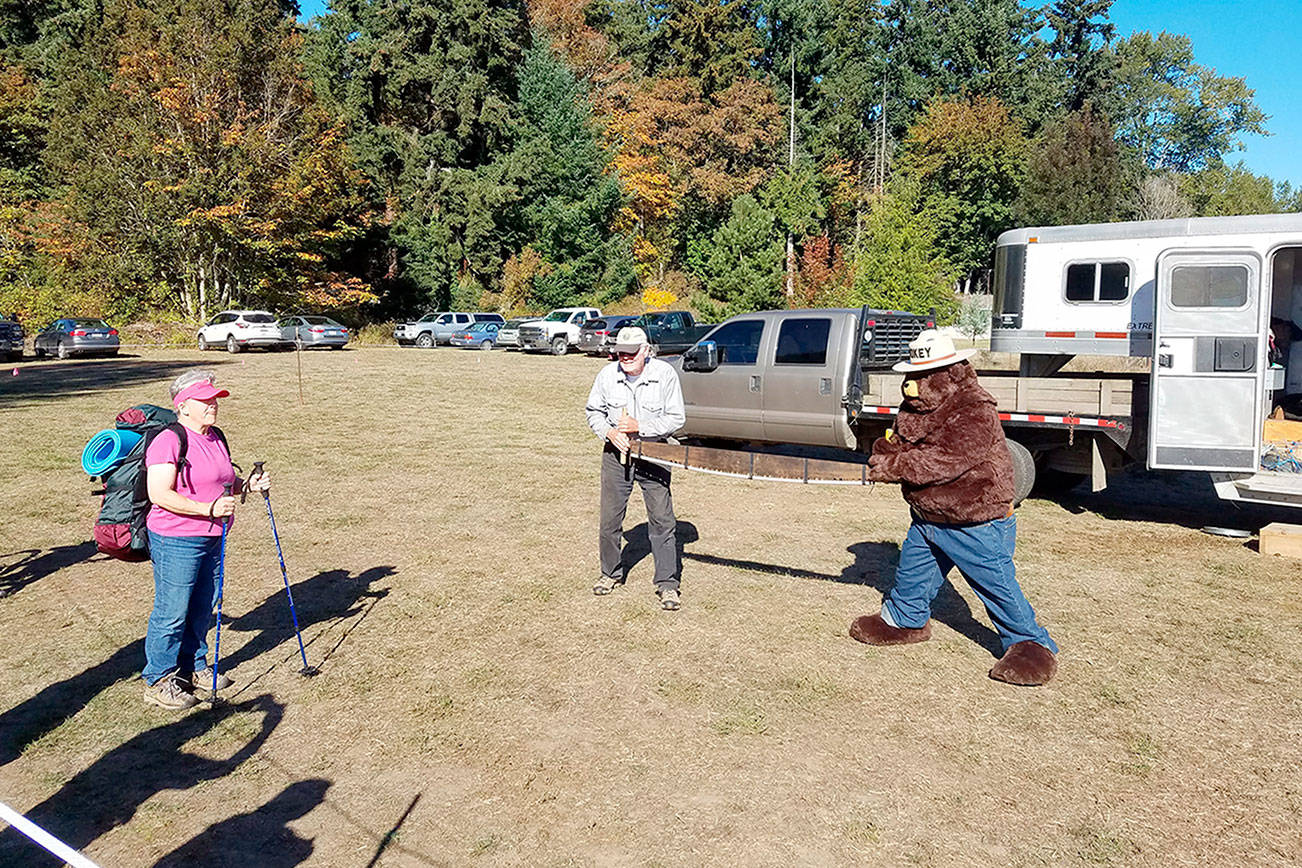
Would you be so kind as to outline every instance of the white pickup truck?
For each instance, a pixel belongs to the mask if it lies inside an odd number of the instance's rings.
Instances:
[[[554,309],[542,319],[521,326],[519,330],[519,344],[525,351],[548,351],[555,355],[564,355],[573,346],[578,346],[581,326],[590,319],[602,316],[600,309],[590,308],[571,307]]]

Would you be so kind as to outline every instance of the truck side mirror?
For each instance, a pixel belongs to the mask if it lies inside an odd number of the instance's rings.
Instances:
[[[709,372],[715,370],[719,365],[719,356],[716,341],[707,340],[700,342],[684,353],[682,366],[685,371],[692,371]]]

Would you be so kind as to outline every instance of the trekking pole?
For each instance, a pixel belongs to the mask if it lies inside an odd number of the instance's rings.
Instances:
[[[318,674],[317,668],[309,666],[306,657],[292,594],[287,576],[287,571],[270,501],[269,491],[263,490],[264,503],[272,530],[292,619],[303,665],[300,674],[307,677]],[[256,461],[254,465],[254,476],[262,475],[265,461]]]
[[[211,701],[215,705],[218,699],[217,689],[220,655],[220,629],[222,617],[222,608],[224,593],[224,561],[227,537],[230,521],[230,516],[224,516],[223,521],[220,547],[217,590],[217,606],[216,633],[214,647],[214,660],[212,668],[212,678]],[[224,483],[224,496],[232,496],[233,483]]]

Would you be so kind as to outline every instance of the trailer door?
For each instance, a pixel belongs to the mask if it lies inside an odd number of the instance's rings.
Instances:
[[[1260,440],[1263,378],[1266,366],[1265,307],[1261,302],[1259,257],[1250,252],[1167,251],[1158,259],[1149,433],[1147,463],[1150,468],[1214,470],[1252,472],[1257,469]]]

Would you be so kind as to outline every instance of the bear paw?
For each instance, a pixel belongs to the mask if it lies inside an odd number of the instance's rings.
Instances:
[[[1022,641],[1011,646],[989,672],[990,678],[1012,684],[1024,686],[1038,686],[1047,683],[1055,676],[1058,666],[1055,654],[1044,646],[1032,641]]]
[[[931,636],[931,624],[929,620],[922,628],[897,628],[886,623],[879,613],[858,617],[851,625],[849,631],[851,638],[869,645],[884,646],[919,643],[928,640]]]

